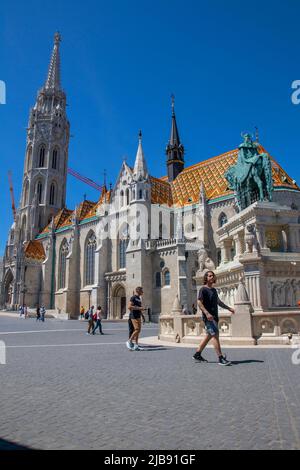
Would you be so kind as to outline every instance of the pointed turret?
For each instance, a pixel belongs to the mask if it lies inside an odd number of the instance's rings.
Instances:
[[[177,176],[184,168],[184,148],[180,141],[180,139],[177,125],[174,107],[174,96],[172,96],[172,118],[171,133],[169,142],[166,148],[167,161],[168,173],[168,178],[169,182],[173,181]]]
[[[46,89],[59,90],[61,89],[60,80],[60,64],[59,45],[61,38],[60,34],[57,31],[54,36],[54,45],[49,67],[48,73],[46,81],[44,88]]]
[[[148,172],[146,163],[142,146],[142,134],[140,130],[139,135],[139,142],[136,156],[133,174],[135,180],[147,179],[148,175]]]

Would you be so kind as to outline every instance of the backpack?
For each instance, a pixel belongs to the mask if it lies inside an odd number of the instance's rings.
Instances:
[[[97,319],[97,313],[95,312],[92,317],[93,321],[96,321]]]
[[[87,320],[89,317],[89,312],[88,311],[84,314],[84,318]]]

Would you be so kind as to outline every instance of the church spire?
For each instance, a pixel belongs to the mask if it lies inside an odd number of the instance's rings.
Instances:
[[[184,148],[180,141],[180,139],[176,120],[175,111],[175,99],[173,94],[172,97],[172,119],[170,139],[168,144],[166,148],[167,161],[168,173],[168,178],[169,182],[173,181],[177,176],[184,168]]]
[[[133,173],[136,180],[142,179],[146,179],[148,175],[148,172],[146,163],[142,146],[142,133],[143,132],[139,131],[139,141],[138,148],[135,161],[134,169]]]
[[[60,33],[56,32],[54,36],[54,45],[49,67],[48,73],[45,85],[45,89],[52,90],[61,90],[60,79],[60,63],[59,46],[61,39]]]

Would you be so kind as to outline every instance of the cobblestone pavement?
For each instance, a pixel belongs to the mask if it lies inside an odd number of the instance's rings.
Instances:
[[[9,448],[12,443],[31,448],[42,449],[129,449],[300,449],[300,365],[293,365],[291,359],[293,349],[227,349],[227,357],[233,361],[232,367],[218,367],[213,349],[206,350],[206,356],[211,362],[207,364],[194,363],[191,357],[193,353],[191,348],[153,347],[137,353],[126,350],[127,323],[103,322],[104,336],[86,336],[86,322],[49,320],[43,324],[31,319],[0,316],[0,339],[6,343],[7,364],[0,366],[1,399],[0,410],[0,448]],[[156,335],[157,325],[145,325],[142,337]]]

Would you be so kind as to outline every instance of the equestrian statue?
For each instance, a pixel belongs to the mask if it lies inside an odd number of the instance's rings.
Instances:
[[[229,189],[234,190],[237,203],[239,210],[243,210],[255,201],[272,200],[273,183],[272,174],[272,169],[270,157],[267,153],[259,153],[259,143],[253,142],[250,134],[246,133],[242,135],[244,142],[239,145],[239,149],[237,163],[229,168],[225,174],[225,176],[229,184]]]

